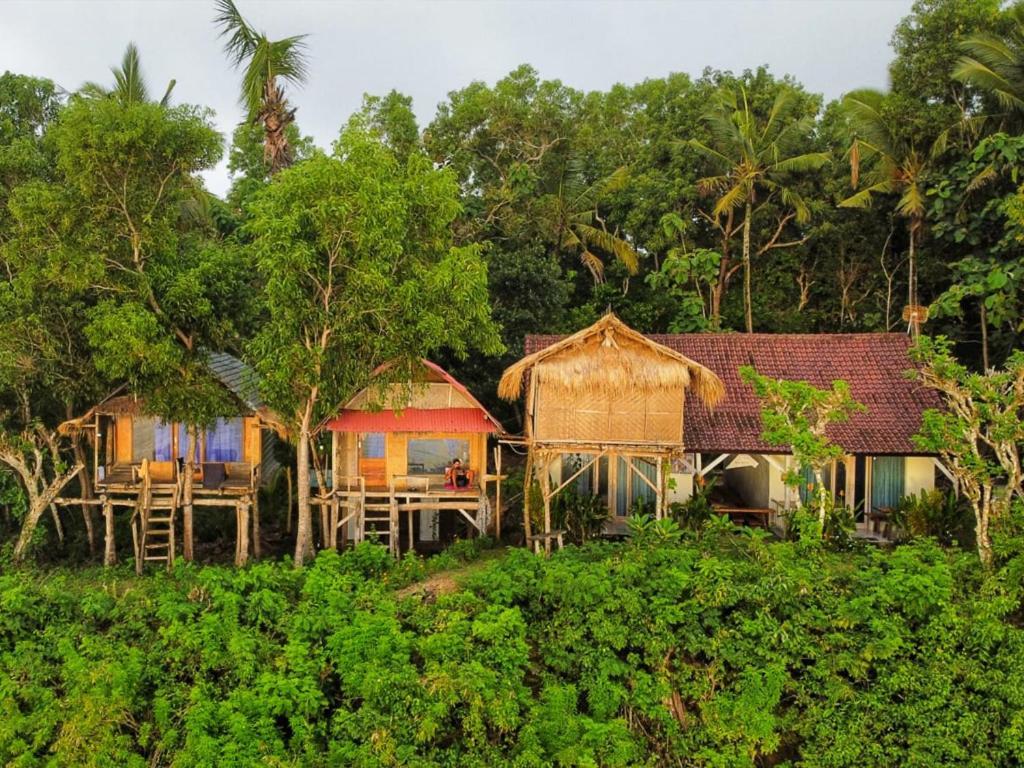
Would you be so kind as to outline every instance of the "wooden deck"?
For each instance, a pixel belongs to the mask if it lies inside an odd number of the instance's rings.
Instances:
[[[366,486],[363,477],[342,478],[339,487],[314,499],[313,503],[319,505],[328,546],[334,547],[338,545],[340,531],[343,540],[349,523],[354,525],[354,541],[359,542],[370,536],[375,536],[388,546],[394,556],[414,548],[414,524],[417,513],[451,511],[458,513],[478,534],[484,534],[490,521],[490,502],[480,486],[463,489],[444,487],[431,487],[427,478],[396,478],[391,486]],[[408,538],[404,550],[399,540],[400,520],[403,515],[407,523]]]

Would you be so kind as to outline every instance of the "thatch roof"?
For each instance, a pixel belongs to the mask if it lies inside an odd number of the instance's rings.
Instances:
[[[558,342],[525,357],[505,370],[499,383],[498,396],[511,401],[520,397],[527,374],[536,378],[538,386],[570,396],[613,396],[628,392],[647,395],[667,389],[689,390],[705,405],[713,407],[724,397],[725,391],[721,380],[714,372],[679,353],[653,341],[629,327],[610,311],[594,324]]]

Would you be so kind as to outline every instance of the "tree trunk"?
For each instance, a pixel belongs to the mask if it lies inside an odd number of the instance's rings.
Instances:
[[[309,400],[306,405],[300,425],[297,448],[297,473],[296,477],[298,502],[296,542],[294,560],[295,568],[300,568],[313,553],[313,530],[310,497],[310,464],[309,445],[313,405],[313,401]]]
[[[745,216],[743,226],[743,251],[742,255],[744,278],[744,304],[746,332],[753,333],[752,310],[751,274],[750,248],[752,205],[748,197],[745,209]]]
[[[976,518],[976,542],[979,558],[986,569],[992,566],[993,555],[989,527],[992,506],[991,489],[987,487],[982,490],[980,499],[973,504]]]
[[[911,324],[911,334],[913,339],[918,339],[920,328],[920,322],[916,312],[917,300],[917,278],[915,244],[917,233],[917,227],[915,219],[911,219],[909,225],[908,277],[908,304],[912,307]]]
[[[183,502],[182,511],[183,525],[182,529],[183,537],[183,559],[187,561],[193,561],[193,514],[194,510],[193,501],[195,461],[195,454],[198,441],[197,428],[191,424],[187,429],[187,449],[184,467],[183,490]]]
[[[76,434],[73,440],[73,451],[75,462],[83,466],[78,476],[80,488],[81,499],[91,500],[93,498],[91,477],[88,469],[88,465],[82,445],[80,434]],[[96,542],[93,510],[91,504],[82,504],[82,513],[86,531],[90,558],[96,557]]]
[[[22,560],[30,545],[35,530],[43,514],[49,509],[54,498],[58,496],[61,491],[78,473],[82,469],[82,465],[77,464],[72,468],[67,470],[56,478],[40,493],[39,489],[28,486],[25,488],[29,502],[29,507],[13,552],[14,559],[17,563]]]
[[[983,296],[980,303],[980,324],[982,344],[983,372],[988,372],[990,367],[989,358],[989,346],[987,326],[987,307]]]
[[[814,475],[816,487],[816,494],[818,498],[819,516],[819,520],[822,531],[822,536],[824,539],[827,508],[827,493],[823,481],[823,477],[820,466],[814,469]]]
[[[103,496],[103,514],[105,526],[104,566],[112,566],[116,564],[115,532],[114,523],[114,508],[109,499]]]

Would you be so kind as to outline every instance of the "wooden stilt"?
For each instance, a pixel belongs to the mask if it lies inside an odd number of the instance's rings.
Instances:
[[[665,507],[664,500],[665,498],[663,480],[664,474],[663,467],[664,461],[659,457],[656,461],[656,497],[655,501],[656,505],[655,513],[656,519],[662,519],[665,515]]]
[[[532,532],[530,502],[532,493],[533,477],[532,478],[533,466],[533,452],[531,448],[527,454],[524,476],[523,497],[523,517],[524,533],[527,547],[529,547],[530,540]]]
[[[116,553],[114,535],[114,515],[113,506],[105,495],[102,496],[102,508],[105,524],[104,551],[104,565],[109,567],[116,563]]]
[[[551,503],[550,480],[550,456],[545,456],[541,473],[541,488],[544,505],[544,533],[545,537],[544,544],[545,553],[550,555],[551,549],[551,542],[550,535],[552,531],[551,524]]]
[[[398,557],[399,553],[399,548],[398,531],[399,527],[398,506],[397,500],[393,491],[390,495],[389,512],[389,548],[393,556]]]
[[[500,443],[495,449],[496,488],[495,491],[495,540],[500,543],[501,539],[501,524],[502,508],[501,504],[502,462],[502,451]]]
[[[237,548],[235,565],[239,567],[243,566],[248,562],[249,548],[249,513],[250,503],[248,499],[237,502],[238,515]]]
[[[254,487],[252,498],[252,547],[254,559],[259,560],[261,555],[260,538],[259,492],[258,487]]]
[[[291,468],[289,465],[285,470],[287,489],[286,529],[286,534],[291,534],[292,530],[292,517],[293,495],[293,485]]]
[[[332,495],[330,510],[330,520],[329,525],[330,529],[329,542],[330,549],[337,549],[338,537],[338,527],[340,516],[340,502],[336,495]]]

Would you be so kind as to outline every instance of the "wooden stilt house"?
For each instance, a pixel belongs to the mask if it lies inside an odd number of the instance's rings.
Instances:
[[[117,508],[130,510],[137,570],[146,562],[173,564],[176,552],[177,525],[180,514],[184,557],[191,559],[193,508],[225,506],[235,508],[237,529],[235,560],[238,565],[246,561],[250,551],[259,556],[259,523],[258,490],[265,473],[276,467],[271,449],[281,424],[259,400],[253,375],[242,362],[226,354],[211,354],[210,369],[230,394],[237,407],[236,414],[220,419],[198,435],[192,475],[187,477],[185,471],[188,441],[186,424],[167,422],[146,414],[145,402],[122,389],[90,409],[87,413],[62,425],[62,431],[81,430],[89,435],[93,451],[93,501],[101,507],[106,520],[106,563],[114,562],[114,515]],[[58,502],[75,503],[80,500],[63,499]]]
[[[321,495],[325,529],[331,545],[337,545],[339,536],[358,540],[372,534],[388,544],[394,553],[419,546],[427,548],[451,538],[459,521],[480,534],[501,521],[491,519],[492,505],[487,491],[493,486],[496,510],[500,504],[500,452],[494,451],[494,464],[490,463],[489,437],[504,433],[501,425],[462,384],[435,363],[422,359],[413,381],[368,387],[352,398],[326,426],[332,435],[330,493]],[[457,459],[467,483],[463,487],[445,476]]]
[[[629,488],[647,488],[655,516],[661,518],[666,508],[666,465],[684,452],[684,401],[688,391],[708,406],[714,406],[725,395],[722,381],[711,370],[629,328],[610,312],[593,325],[523,358],[505,371],[499,385],[499,396],[512,401],[526,393],[524,444],[527,450],[526,478],[539,481],[543,503],[543,530],[531,531],[528,493],[524,518],[528,543],[549,550],[558,533],[552,530],[551,503],[555,495],[579,480],[592,492],[607,491],[611,498],[632,497]]]

